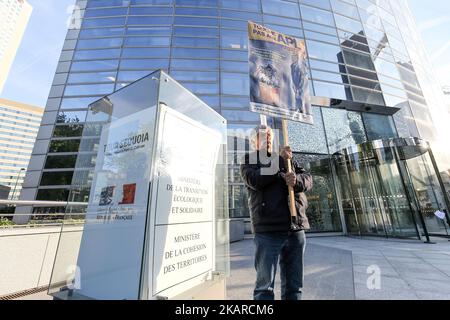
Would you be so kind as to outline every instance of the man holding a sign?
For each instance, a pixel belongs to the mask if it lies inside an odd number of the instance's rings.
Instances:
[[[266,126],[259,126],[253,131],[251,139],[255,151],[246,156],[241,167],[241,174],[248,190],[251,215],[256,247],[255,262],[257,277],[254,293],[254,300],[273,300],[276,269],[279,261],[281,272],[281,299],[286,300],[300,300],[303,286],[303,257],[305,246],[305,231],[310,228],[306,214],[307,200],[304,193],[312,189],[312,177],[303,169],[292,163],[292,151],[288,144],[287,120],[313,124],[309,94],[309,88],[306,61],[306,50],[304,41],[285,35],[252,22],[248,22],[249,40],[250,107],[251,111],[274,117],[282,118],[283,140],[285,145],[278,156],[272,149],[273,135],[272,129]]]

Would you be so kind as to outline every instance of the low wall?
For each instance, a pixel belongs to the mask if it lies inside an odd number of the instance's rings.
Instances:
[[[0,229],[0,296],[49,285],[50,279],[61,230],[61,226],[50,227],[14,228]],[[82,231],[79,231],[80,236]]]

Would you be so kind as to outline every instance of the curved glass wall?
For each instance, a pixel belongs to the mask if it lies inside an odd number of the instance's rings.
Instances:
[[[436,99],[430,100],[429,72],[422,62],[422,49],[414,46],[416,35],[411,35],[412,25],[410,13],[403,9],[404,1],[357,0],[78,0],[73,16],[73,23],[68,32],[47,104],[46,113],[38,140],[45,140],[39,145],[51,147],[33,152],[41,163],[29,176],[40,177],[28,185],[37,200],[67,200],[71,187],[71,175],[83,176],[87,195],[94,166],[97,144],[99,115],[88,112],[88,105],[102,96],[120,88],[158,69],[163,69],[227,119],[230,151],[229,197],[230,217],[249,217],[245,189],[238,173],[238,160],[246,149],[237,145],[246,145],[244,131],[260,123],[259,115],[249,112],[247,52],[247,21],[251,20],[292,36],[305,39],[308,55],[309,74],[312,94],[336,102],[356,103],[364,107],[376,106],[381,114],[368,114],[335,108],[316,108],[318,126],[312,129],[292,123],[292,136],[303,142],[312,131],[318,139],[316,145],[300,146],[294,150],[304,155],[329,155],[351,145],[379,139],[398,137],[421,137],[431,141],[436,136],[432,119],[440,118],[429,113],[429,107],[437,105]],[[75,170],[74,164],[77,157],[82,157],[85,165]],[[392,106],[401,110],[386,122],[386,115],[395,112]],[[84,128],[88,128],[90,137],[81,137]]]
[[[436,217],[434,213],[439,210],[445,212],[449,203],[437,178],[434,160],[430,156],[428,144],[418,139],[390,139],[371,142],[347,148],[333,155],[337,175],[345,222],[349,233],[355,235],[369,235],[389,237],[415,238],[432,234],[443,235],[448,235],[448,226],[445,221]]]

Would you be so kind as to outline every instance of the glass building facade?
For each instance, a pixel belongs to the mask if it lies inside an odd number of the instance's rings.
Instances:
[[[314,173],[316,189],[309,195],[310,203],[309,215],[315,232],[351,232],[346,224],[343,183],[338,167],[340,152],[352,146],[387,139],[417,137],[436,145],[439,172],[448,169],[445,143],[439,138],[446,135],[438,130],[448,117],[439,87],[435,83],[406,1],[364,0],[78,0],[60,59],[33,155],[31,168],[27,175],[22,199],[86,201],[98,146],[101,117],[87,110],[90,103],[158,69],[166,71],[228,120],[230,160],[229,181],[230,216],[238,218],[249,216],[245,188],[239,176],[239,159],[246,150],[245,131],[260,123],[260,115],[249,112],[249,82],[247,58],[247,22],[251,20],[276,30],[305,40],[308,53],[309,76],[314,107],[315,126],[289,123],[290,139],[298,160]],[[73,179],[86,185],[85,192],[79,192],[74,199],[67,199]],[[427,189],[424,194],[435,192],[442,184],[440,180]],[[406,194],[404,178],[399,192],[393,187],[392,194]],[[432,208],[444,208],[446,202],[442,200]],[[74,170],[76,159],[85,165]],[[92,136],[80,136],[87,127]],[[277,121],[269,119],[270,124],[277,128]],[[356,233],[363,233],[359,225]],[[347,209],[355,212],[356,206]]]

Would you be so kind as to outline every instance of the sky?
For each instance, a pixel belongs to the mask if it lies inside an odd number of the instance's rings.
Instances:
[[[74,0],[28,0],[34,9],[4,89],[0,97],[34,105],[44,107],[48,96],[67,29],[67,22],[70,17]],[[424,41],[435,72],[442,85],[450,85],[450,0],[435,0],[431,1],[419,0],[409,0],[410,6]]]

